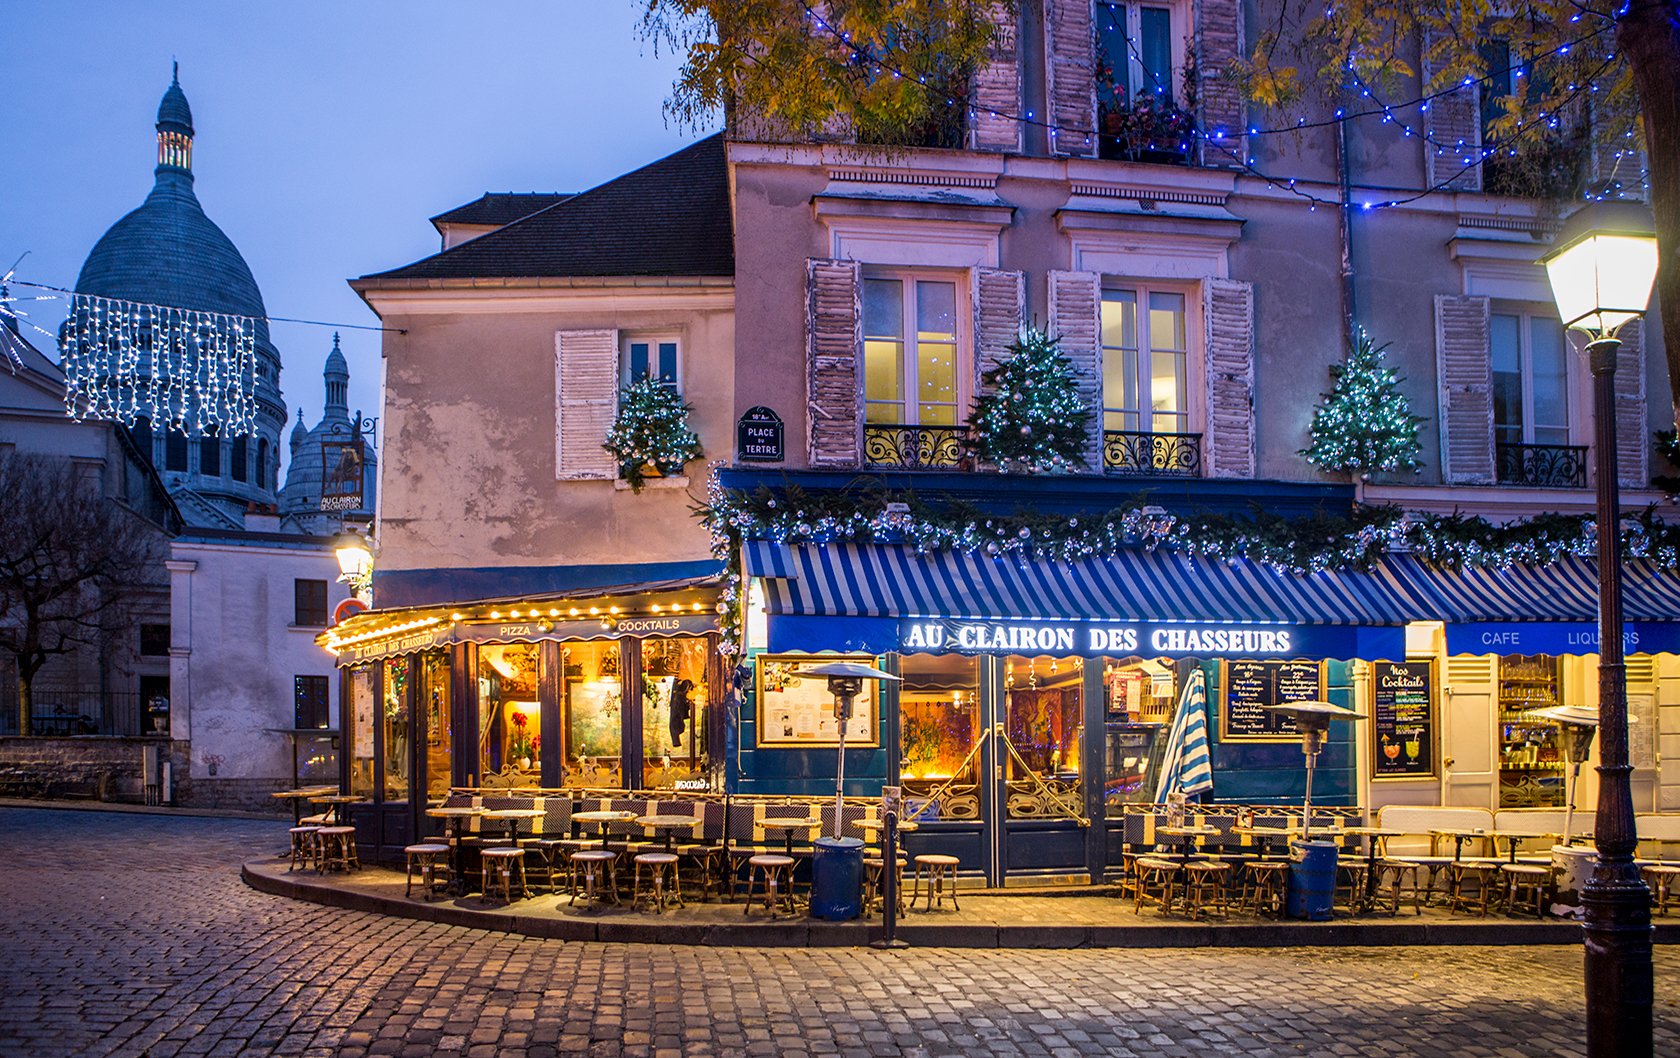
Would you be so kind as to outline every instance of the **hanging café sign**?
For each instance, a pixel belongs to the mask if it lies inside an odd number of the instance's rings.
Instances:
[[[897,649],[904,653],[1036,653],[1090,656],[1106,655],[1287,657],[1296,656],[1368,657],[1404,643],[1400,628],[1281,624],[1225,625],[1220,624],[1046,620],[1038,621],[944,618],[906,618],[898,621]]]

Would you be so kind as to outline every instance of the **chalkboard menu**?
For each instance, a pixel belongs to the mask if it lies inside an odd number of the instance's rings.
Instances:
[[[1405,663],[1372,662],[1372,713],[1373,779],[1429,778],[1436,775],[1436,735],[1433,662],[1414,661]]]
[[[1323,663],[1309,660],[1227,660],[1221,662],[1221,684],[1223,692],[1223,707],[1220,712],[1220,741],[1294,742],[1298,740],[1298,730],[1292,718],[1271,711],[1264,707],[1293,701],[1324,700]]]

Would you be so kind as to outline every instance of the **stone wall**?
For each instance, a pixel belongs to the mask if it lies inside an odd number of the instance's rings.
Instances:
[[[144,801],[144,746],[161,746],[173,763],[175,803],[190,803],[191,781],[188,771],[190,745],[186,742],[134,737],[96,736],[56,738],[25,738],[0,736],[0,795],[17,797],[79,798],[140,803]]]
[[[279,815],[290,815],[289,802],[272,798],[271,793],[289,786],[289,781],[284,780],[241,778],[214,778],[200,777],[192,780],[190,801],[177,798],[177,803],[197,808],[230,809]],[[320,806],[310,806],[311,812]]]

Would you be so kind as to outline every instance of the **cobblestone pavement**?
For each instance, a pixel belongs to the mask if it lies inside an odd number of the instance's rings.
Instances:
[[[1574,947],[1105,951],[821,950],[719,949],[557,942],[348,912],[259,894],[238,881],[237,865],[283,843],[283,825],[251,821],[0,808],[0,1056],[330,1055],[475,1056],[806,1055],[1031,1056],[1247,1054],[1517,1056],[1581,1053],[1580,951]],[[1657,1054],[1680,1054],[1680,950],[1657,949]]]

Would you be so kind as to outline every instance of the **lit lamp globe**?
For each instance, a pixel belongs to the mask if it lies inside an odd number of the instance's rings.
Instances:
[[[347,530],[338,535],[334,541],[335,555],[341,571],[341,580],[352,584],[360,595],[370,576],[373,565],[373,555],[368,537],[353,531]]]
[[[1586,330],[1595,338],[1612,337],[1622,325],[1646,312],[1658,266],[1657,242],[1648,208],[1637,202],[1608,200],[1590,203],[1572,214],[1559,232],[1554,248],[1542,258],[1564,327]]]

